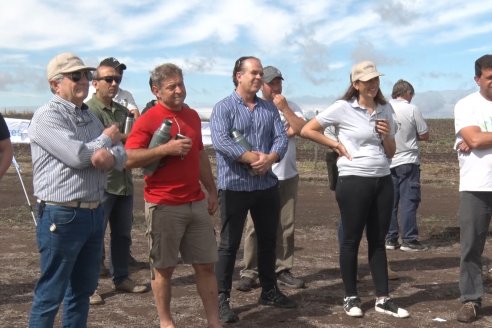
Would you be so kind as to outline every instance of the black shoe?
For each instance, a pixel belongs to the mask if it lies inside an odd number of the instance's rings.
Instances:
[[[424,251],[428,249],[428,247],[422,244],[417,240],[412,240],[414,241],[404,241],[401,246],[400,249],[403,251],[411,252],[415,252]]]
[[[282,308],[296,308],[297,304],[293,301],[288,298],[288,297],[275,287],[268,291],[262,291],[261,295],[258,302],[263,305],[268,305],[277,307]]]
[[[277,281],[281,284],[291,288],[299,289],[305,287],[305,285],[304,281],[298,278],[295,278],[289,270],[284,270],[277,275]]]
[[[393,238],[391,239],[387,239],[385,244],[385,248],[388,250],[393,250],[398,249],[401,245],[399,243],[397,238]]]
[[[225,294],[223,293],[219,293],[219,318],[221,322],[226,323],[233,323],[238,321],[239,319],[238,315],[233,311],[232,310],[230,306],[230,301],[229,297]]]
[[[237,284],[236,289],[243,292],[248,292],[255,288],[256,288],[259,286],[255,279],[254,279],[247,277],[241,277],[238,283]]]

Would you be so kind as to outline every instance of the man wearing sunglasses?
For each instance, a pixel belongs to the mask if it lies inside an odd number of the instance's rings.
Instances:
[[[130,110],[133,114],[136,119],[140,116],[140,113],[137,106],[133,96],[129,91],[119,88],[117,92],[113,97],[113,101],[122,105]],[[109,57],[104,59],[100,62],[99,66],[112,67],[117,70],[120,76],[120,84],[124,72],[127,68],[127,66],[119,61],[114,57]],[[93,86],[90,86],[89,91],[89,95],[85,102],[91,99],[92,96],[96,91]]]
[[[136,284],[129,278],[128,261],[130,255],[131,233],[133,218],[133,182],[131,169],[125,169],[121,171],[113,169],[108,172],[108,181],[105,190],[102,203],[104,211],[105,230],[109,221],[111,231],[110,238],[110,271],[116,292],[141,293],[147,290],[146,286]],[[122,134],[122,142],[126,141],[127,135],[123,134],[125,121],[130,112],[127,108],[114,101],[114,96],[118,93],[121,76],[117,69],[109,65],[101,64],[94,73],[92,84],[96,91],[90,100],[86,102],[92,112],[97,116],[104,126],[116,125]],[[103,304],[104,300],[97,291],[90,297],[90,304],[95,305]],[[104,244],[101,265],[102,269],[104,265]]]
[[[32,151],[34,195],[37,199],[37,242],[40,254],[40,277],[35,288],[29,323],[29,327],[52,327],[61,302],[63,301],[63,326],[72,327],[86,327],[89,307],[89,298],[96,289],[98,279],[103,237],[103,209],[101,205],[108,170],[114,167],[122,170],[126,161],[126,154],[120,141],[121,135],[116,126],[112,125],[105,128],[83,102],[87,95],[94,68],[86,66],[80,58],[71,53],[63,53],[54,57],[47,66],[47,78],[54,97],[35,112],[28,130]]]

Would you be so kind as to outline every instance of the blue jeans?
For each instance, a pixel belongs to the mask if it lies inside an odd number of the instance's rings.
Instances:
[[[104,219],[105,225],[104,232],[109,222],[110,228],[110,272],[113,278],[115,284],[119,283],[128,277],[128,258],[130,253],[131,239],[131,233],[133,218],[133,195],[126,196],[110,194],[105,192],[103,198]]]
[[[86,327],[89,308],[89,298],[96,289],[98,280],[102,248],[103,230],[103,210],[101,206],[93,210],[47,205],[38,207],[37,242],[40,254],[40,277],[35,287],[32,307],[30,316],[29,327],[53,327],[55,317],[63,300],[63,327]]]
[[[391,174],[393,182],[394,192],[394,199],[392,216],[391,221],[386,238],[386,240],[398,238],[400,227],[398,221],[398,213],[400,213],[401,233],[401,237],[402,241],[407,242],[413,241],[418,239],[417,210],[421,200],[420,171],[420,166],[416,164],[402,164],[391,169]]]

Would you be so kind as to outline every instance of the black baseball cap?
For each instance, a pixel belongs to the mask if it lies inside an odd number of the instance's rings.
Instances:
[[[107,57],[109,58],[106,58],[100,62],[99,66],[107,66],[112,67],[116,69],[122,70],[126,70],[127,67],[126,66],[124,63],[120,63],[116,58],[112,57]]]

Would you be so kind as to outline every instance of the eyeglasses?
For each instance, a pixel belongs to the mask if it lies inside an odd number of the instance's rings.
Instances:
[[[75,72],[67,73],[63,74],[67,77],[72,81],[76,83],[80,81],[84,75],[86,77],[88,81],[91,81],[93,78],[92,72],[90,71],[77,71]]]
[[[111,84],[113,83],[113,80],[116,84],[120,84],[122,77],[120,76],[107,76],[105,77],[101,77],[96,80],[104,80],[106,83]]]

